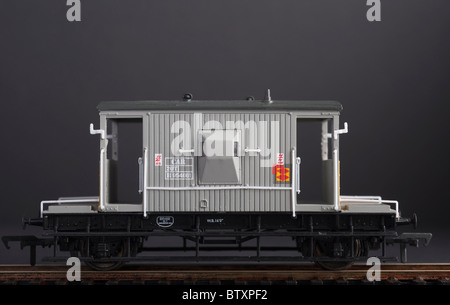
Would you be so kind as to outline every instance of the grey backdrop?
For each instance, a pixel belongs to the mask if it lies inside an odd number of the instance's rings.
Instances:
[[[98,137],[89,135],[88,124],[94,122],[98,127],[97,103],[104,100],[176,99],[191,91],[196,99],[240,99],[250,95],[263,99],[266,88],[271,89],[273,99],[334,99],[343,103],[342,121],[349,121],[350,133],[341,137],[341,189],[344,194],[376,195],[399,200],[403,216],[419,213],[419,231],[435,233],[429,248],[412,249],[408,254],[411,261],[450,262],[449,188],[450,178],[449,148],[450,72],[450,2],[445,0],[382,0],[381,22],[368,22],[366,1],[360,0],[244,0],[190,0],[145,1],[141,0],[81,0],[81,22],[67,22],[65,0],[0,0],[0,100],[1,106],[0,235],[31,233],[21,230],[21,216],[38,216],[39,201],[64,196],[94,195],[98,193]],[[0,245],[0,263],[25,263],[27,256],[16,247],[8,252]]]

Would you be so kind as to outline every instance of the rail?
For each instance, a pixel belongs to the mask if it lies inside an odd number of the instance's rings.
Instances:
[[[367,278],[367,273],[370,266],[363,264],[357,264],[346,270],[334,271],[321,270],[312,264],[289,264],[219,265],[186,265],[182,264],[174,265],[129,265],[118,271],[97,272],[82,266],[80,271],[81,277],[81,285],[181,285],[192,284],[239,285],[278,285],[282,284],[297,285],[350,285],[354,284],[377,285],[450,285],[450,265],[445,263],[437,264],[387,264],[381,264],[380,281],[369,282]],[[70,284],[67,280],[67,274],[68,266],[48,265],[40,265],[32,267],[21,265],[0,265],[0,284],[31,285],[65,285]]]

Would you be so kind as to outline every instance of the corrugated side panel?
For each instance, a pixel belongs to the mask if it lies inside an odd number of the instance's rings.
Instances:
[[[194,149],[198,128],[208,129],[212,126],[222,126],[224,130],[231,125],[241,130],[241,186],[284,187],[290,187],[290,182],[277,182],[272,170],[276,155],[283,152],[285,166],[291,170],[291,144],[290,115],[286,114],[246,113],[228,113],[178,114],[174,113],[166,114],[152,113],[149,119],[149,156],[148,181],[150,187],[212,187],[221,185],[199,185],[197,179],[197,163],[194,153],[183,153],[187,163],[191,163],[188,159],[192,157],[193,164],[182,165],[176,169],[176,173],[169,173],[174,167],[170,168],[174,155],[171,148],[175,139],[183,139],[182,149]],[[279,211],[290,211],[290,190],[148,190],[148,204],[150,212],[179,212],[183,211],[194,212],[226,212]],[[244,147],[253,148],[267,148],[271,153],[264,151],[260,153],[243,153]],[[176,178],[176,175],[187,175],[179,172],[192,170],[192,179],[188,177]],[[257,126],[257,136],[250,134],[249,125]],[[162,164],[158,167],[154,161],[157,155],[162,155]],[[192,130],[182,130],[185,126],[190,126]],[[243,128],[238,126],[248,126]]]

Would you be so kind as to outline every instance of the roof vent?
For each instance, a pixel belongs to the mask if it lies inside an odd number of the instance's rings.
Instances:
[[[189,102],[192,100],[193,96],[191,93],[186,93],[185,95],[184,93],[183,99],[184,101]]]
[[[270,89],[267,89],[267,92],[265,97],[264,102],[269,104],[273,103],[273,102],[270,95]]]

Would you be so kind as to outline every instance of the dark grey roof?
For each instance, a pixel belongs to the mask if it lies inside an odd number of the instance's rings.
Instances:
[[[265,110],[269,111],[274,110],[287,110],[291,111],[300,110],[340,111],[343,108],[340,102],[334,101],[296,101],[292,100],[286,101],[281,101],[273,100],[271,104],[264,101],[232,100],[213,101],[201,100],[184,101],[182,100],[158,101],[151,101],[109,101],[101,102],[97,107],[99,111],[122,110],[188,110]]]

